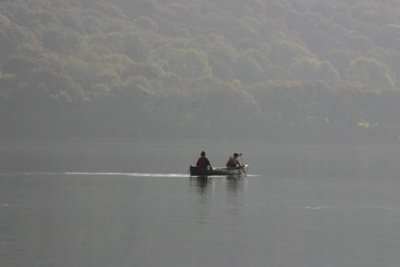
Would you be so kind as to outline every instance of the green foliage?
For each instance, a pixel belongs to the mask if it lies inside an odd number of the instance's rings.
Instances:
[[[45,69],[41,70],[34,71],[29,79],[30,84],[32,85],[32,89],[45,98],[52,98],[58,101],[61,97],[66,103],[70,103],[83,100],[83,92],[81,87],[67,74],[63,72],[56,72],[52,70]]]
[[[394,86],[394,81],[390,73],[387,65],[375,59],[360,57],[362,58],[358,58],[352,62],[347,71],[347,75],[349,79],[368,85],[372,87],[383,88],[389,88]]]
[[[151,54],[151,49],[150,44],[140,35],[142,34],[134,33],[129,33],[124,35],[123,35],[121,39],[121,49],[124,54],[137,61],[147,61]]]
[[[270,57],[272,64],[280,66],[288,67],[299,58],[303,58],[309,56],[310,54],[305,47],[302,46],[297,43],[290,40],[284,40],[279,39],[272,42],[271,46]]]
[[[9,57],[3,65],[3,71],[7,73],[10,73],[18,75],[33,69],[33,68],[37,67],[37,63],[34,58],[27,57],[22,55],[14,55]]]
[[[169,55],[168,62],[169,70],[176,73],[181,76],[191,78],[200,77],[208,75],[211,73],[211,69],[208,63],[208,59],[207,54],[201,51],[197,50],[193,48],[187,49],[178,49],[173,52],[175,54]]]
[[[46,27],[43,31],[41,35],[41,41],[44,47],[56,52],[61,53],[69,51],[74,51],[78,48],[80,41],[80,34],[69,28],[64,27],[60,25],[51,25]]]
[[[339,79],[339,75],[336,69],[327,61],[320,61],[316,59],[312,58],[302,58],[297,61],[290,66],[290,70],[294,80],[319,80],[334,83]]]
[[[245,84],[250,84],[255,82],[259,82],[263,80],[263,73],[262,68],[258,63],[258,62],[251,58],[245,57],[240,57],[235,63],[234,68],[234,72],[235,78],[239,80]]]
[[[140,16],[134,20],[134,24],[147,30],[157,32],[159,27],[157,23],[152,19],[148,17],[144,16]]]

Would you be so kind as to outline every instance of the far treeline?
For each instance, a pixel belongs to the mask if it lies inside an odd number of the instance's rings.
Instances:
[[[2,0],[0,6],[0,138],[31,138],[66,137],[103,138],[217,138],[255,139],[272,142],[400,142],[400,1],[350,0],[157,0]]]

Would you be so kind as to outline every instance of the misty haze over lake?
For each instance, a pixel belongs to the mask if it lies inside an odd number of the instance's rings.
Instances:
[[[400,1],[284,0],[191,0],[14,0],[0,2],[0,266],[13,267],[36,266],[125,266],[211,266],[354,267],[397,266],[400,261],[399,229],[400,125]],[[243,153],[243,161],[251,166],[245,177],[189,177],[189,165],[195,163],[203,149],[214,166],[224,166],[229,156],[236,152]]]

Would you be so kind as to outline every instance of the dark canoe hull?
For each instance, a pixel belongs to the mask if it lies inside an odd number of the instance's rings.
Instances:
[[[239,176],[245,174],[242,169],[236,169],[218,168],[214,168],[211,170],[200,168],[196,166],[191,165],[190,168],[190,175],[193,176]],[[244,165],[244,169],[247,173],[248,166],[249,165]]]

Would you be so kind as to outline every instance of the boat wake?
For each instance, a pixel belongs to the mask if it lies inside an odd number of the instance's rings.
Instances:
[[[137,177],[164,177],[168,178],[185,177],[189,177],[189,174],[181,173],[152,173],[130,172],[13,172],[11,173],[0,173],[0,176],[114,176]]]
[[[142,173],[136,172],[132,173],[128,172],[65,172],[64,175],[77,176],[118,176],[139,177],[185,177],[189,177],[189,174],[179,173]]]
[[[68,176],[72,177],[85,176],[109,176],[130,177],[143,177],[166,178],[187,178],[191,177],[189,173],[158,173],[136,172],[87,172],[75,171],[73,172],[4,172],[0,173],[0,176]],[[260,175],[254,175],[248,174],[244,177],[255,177]],[[222,175],[219,177],[226,177],[226,175]],[[214,176],[217,177],[219,176]]]

